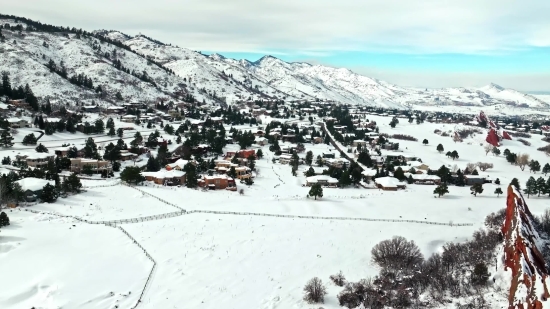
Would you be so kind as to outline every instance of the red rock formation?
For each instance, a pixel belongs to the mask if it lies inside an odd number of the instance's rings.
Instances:
[[[504,263],[505,271],[511,271],[512,279],[509,292],[509,309],[543,309],[542,302],[547,300],[549,294],[546,280],[548,276],[543,257],[538,248],[539,238],[538,234],[534,228],[531,214],[520,192],[510,185],[507,194],[507,203],[506,218],[502,228],[502,232],[504,236]]]
[[[486,140],[486,142],[496,147],[500,146],[499,145],[499,138],[495,130],[493,129],[491,129],[488,134]]]
[[[503,139],[512,140],[511,136],[507,133],[509,132],[503,131],[502,136]]]

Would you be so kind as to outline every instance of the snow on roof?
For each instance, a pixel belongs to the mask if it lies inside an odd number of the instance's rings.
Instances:
[[[325,175],[317,175],[315,176],[307,177],[306,180],[309,184],[310,183],[325,182],[334,184],[338,183],[338,180],[329,176]]]
[[[392,187],[405,186],[405,182],[401,182],[397,179],[393,177],[381,177],[374,179],[375,183],[384,187]]]
[[[188,162],[189,164],[189,160],[178,159],[176,162],[168,164],[166,165],[172,168],[177,167],[175,166],[184,167]]]
[[[186,173],[182,171],[174,170],[166,171],[168,170],[161,170],[157,172],[142,172],[141,174],[144,176],[149,176],[157,178],[168,178],[183,177]]]
[[[365,169],[362,173],[362,175],[372,177],[376,175],[377,170],[375,169]]]
[[[210,176],[206,176],[205,174],[204,179],[221,179],[234,180],[234,179],[224,174],[221,175]]]
[[[26,154],[26,159],[45,159],[50,158],[55,156],[53,154],[45,153],[40,153],[36,152],[34,153]]]
[[[53,186],[53,181],[49,181],[44,179],[30,177],[28,178],[24,178],[20,180],[16,181],[21,187],[23,191],[29,190],[34,191],[42,190],[45,185],[48,184],[52,184]]]
[[[119,110],[124,109],[124,107],[116,106],[110,106],[106,108],[109,110]]]
[[[137,118],[137,116],[133,115],[125,115],[123,116],[122,117],[122,118],[133,119]]]
[[[413,180],[432,180],[434,181],[442,179],[440,177],[436,175],[420,174],[408,174],[412,176]],[[407,175],[406,175],[407,177],[409,176]]]
[[[26,120],[18,118],[10,118],[6,120],[10,123],[16,123],[22,121],[26,121]]]
[[[59,118],[51,117],[47,117],[49,118],[44,119],[45,122],[56,123],[60,122],[62,120]]]

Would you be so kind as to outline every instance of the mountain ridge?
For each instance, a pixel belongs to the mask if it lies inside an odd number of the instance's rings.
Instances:
[[[116,104],[115,94],[120,92],[124,100],[177,100],[190,95],[200,102],[221,104],[263,99],[278,100],[329,100],[347,103],[403,109],[427,106],[490,107],[500,108],[511,106],[547,110],[550,104],[537,97],[491,83],[481,88],[462,87],[437,89],[404,87],[374,78],[358,74],[347,68],[338,68],[302,62],[287,62],[271,55],[266,55],[255,61],[228,58],[218,53],[209,55],[161,42],[142,34],[132,36],[117,30],[97,30],[90,33],[62,27],[39,31],[33,21],[12,16],[0,15],[0,20],[6,40],[2,45],[3,54],[7,61],[0,65],[0,70],[10,72],[16,84],[32,83],[46,85],[35,91],[39,97],[51,96],[64,101],[69,100],[87,103],[93,100],[102,104]],[[105,89],[100,98],[91,91],[77,88],[51,74],[44,68],[50,58],[57,64],[63,63],[70,75],[77,74],[88,74],[93,82]]]

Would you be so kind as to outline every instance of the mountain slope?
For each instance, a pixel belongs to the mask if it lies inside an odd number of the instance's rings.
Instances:
[[[445,108],[449,106],[491,108],[497,111],[511,106],[547,111],[550,104],[537,97],[491,84],[481,88],[459,88],[425,89],[403,87],[357,74],[347,69],[297,62],[290,63],[271,56],[265,56],[255,62],[227,58],[217,54],[207,55],[161,42],[143,35],[131,36],[115,30],[99,30],[92,33],[83,32],[73,29],[51,26],[45,30],[34,21],[0,15],[0,25],[11,24],[10,28],[2,30],[6,40],[0,47],[2,60],[0,70],[9,72],[14,85],[29,84],[37,96],[55,98],[68,102],[115,104],[119,101],[134,101],[179,100],[190,94],[199,102],[221,104],[264,99],[279,100],[330,100],[347,103],[396,108],[417,108],[428,107]],[[92,79],[94,88],[101,84],[103,94],[74,84],[47,68],[50,59],[60,68],[62,63],[70,77],[81,73]],[[123,100],[117,100],[116,93],[122,94]]]

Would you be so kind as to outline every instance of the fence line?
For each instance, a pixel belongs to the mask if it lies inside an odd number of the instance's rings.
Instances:
[[[177,208],[184,212],[187,211],[181,207],[174,204],[158,197],[143,190],[138,188],[135,186],[122,182],[122,184],[126,186],[134,189],[141,192],[143,194],[149,196],[158,200],[161,202],[173,207]]]

